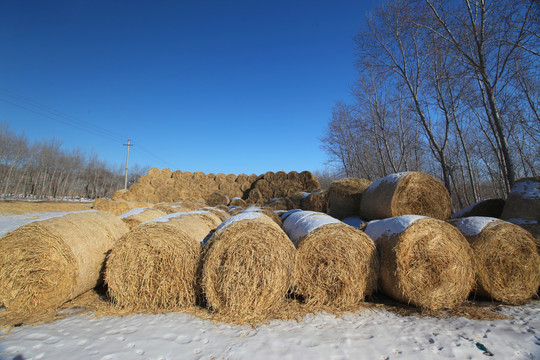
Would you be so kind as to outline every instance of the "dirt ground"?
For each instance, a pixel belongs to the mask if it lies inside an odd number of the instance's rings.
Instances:
[[[12,214],[15,215],[26,213],[41,212],[56,212],[90,210],[94,202],[59,201],[27,201],[5,200],[0,202],[0,215]]]

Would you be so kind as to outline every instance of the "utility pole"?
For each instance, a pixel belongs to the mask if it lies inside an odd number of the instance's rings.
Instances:
[[[129,148],[134,145],[132,144],[130,144],[130,140],[129,138],[127,144],[124,144],[122,145],[127,146],[127,156],[126,160],[125,177],[125,184],[124,189],[128,190],[127,189],[128,173],[129,151]]]

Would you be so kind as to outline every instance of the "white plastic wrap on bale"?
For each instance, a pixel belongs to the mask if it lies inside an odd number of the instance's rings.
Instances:
[[[296,210],[291,210],[283,214],[281,217],[283,224],[282,226],[285,232],[287,232],[289,228],[294,226],[294,223],[300,220],[301,218],[315,214],[321,214],[323,213],[312,211],[306,211],[295,209]]]
[[[263,209],[261,207],[251,206],[249,207],[242,212],[246,213],[253,212],[257,212]]]
[[[17,215],[10,215],[0,216],[0,236],[2,236],[13,230],[14,230],[21,226],[34,222],[41,221],[53,218],[60,217],[73,213],[97,212],[99,210],[83,210],[81,211],[57,212],[48,212],[28,213]]]
[[[540,182],[529,180],[527,181],[522,181],[517,183],[512,187],[511,194],[519,197],[525,199],[540,200]]]
[[[370,185],[366,190],[367,191],[374,191],[381,183],[385,182],[392,183],[396,183],[402,178],[411,172],[399,172],[401,173],[397,173],[391,174],[377,180]]]
[[[263,215],[262,213],[251,211],[253,212],[243,212],[234,216],[231,217],[225,220],[220,224],[216,230],[217,231],[218,231],[236,222],[246,220],[254,219],[262,217]]]
[[[456,220],[453,224],[463,235],[468,236],[475,236],[481,233],[484,228],[489,224],[495,221],[501,221],[500,219],[488,217],[483,217],[473,216],[471,217],[462,218]]]
[[[178,218],[185,216],[191,216],[195,214],[210,214],[210,212],[208,211],[194,210],[196,211],[185,212],[173,213],[162,216],[158,218],[147,221],[142,224],[144,224],[152,222],[163,222],[161,223],[169,222],[171,219]]]
[[[149,207],[142,207],[140,208],[135,208],[128,211],[120,215],[119,214],[119,218],[125,218],[131,216],[138,215],[145,211],[147,209],[149,209]]]
[[[364,231],[372,240],[376,242],[380,238],[384,236],[389,236],[401,233],[407,229],[412,223],[418,220],[426,218],[425,216],[415,215],[404,215],[400,216],[386,219],[370,221]]]
[[[297,213],[293,214],[286,219],[282,227],[296,247],[299,240],[318,228],[325,225],[343,222],[328,215],[316,212],[311,212],[311,214],[307,214],[304,216],[298,216],[302,214]]]
[[[349,217],[347,218],[342,220],[342,222],[343,222],[358,229],[359,229],[364,226],[367,222],[358,217]]]

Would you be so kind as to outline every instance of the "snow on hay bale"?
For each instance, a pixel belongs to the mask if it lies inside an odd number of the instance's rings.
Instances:
[[[505,204],[505,199],[486,199],[477,202],[459,211],[452,215],[454,219],[474,216],[491,217],[496,218],[500,218]]]
[[[206,245],[203,251],[202,287],[208,305],[213,311],[228,316],[232,316],[237,320],[266,315],[280,305],[291,285],[295,254],[294,247],[282,229],[268,217],[258,212],[248,212],[234,216],[224,221],[216,230]]]
[[[105,279],[108,286],[108,294],[116,305],[129,311],[142,311],[157,312],[165,310],[170,311],[190,307],[195,305],[197,293],[197,271],[199,264],[201,252],[201,243],[212,229],[205,220],[196,214],[186,212],[169,214],[142,224],[132,230],[117,241],[108,258],[106,266]]]
[[[26,316],[40,313],[58,307],[63,303],[93,288],[98,284],[102,267],[107,253],[113,246],[114,242],[128,231],[127,226],[117,217],[107,212],[90,211],[69,214],[59,217],[27,224],[10,232],[0,239],[0,301],[10,311]]]
[[[343,219],[351,216],[355,216],[359,215],[362,196],[364,192],[372,183],[371,181],[360,178],[347,178],[349,179],[337,180],[332,182],[327,192],[328,204],[328,211],[329,215],[338,219]]]
[[[361,206],[360,210],[361,216],[367,220],[388,218],[403,215],[422,215],[437,219],[444,220],[449,219],[451,210],[449,193],[442,183],[438,180],[427,174],[419,172],[403,172],[389,175],[376,181],[368,187],[362,196]]]
[[[501,218],[505,220],[512,218],[517,218],[527,220],[533,220],[540,221],[540,177],[536,177],[532,178],[524,178],[515,182],[505,204]]]
[[[213,193],[209,195],[207,199],[206,204],[210,206],[225,205],[229,204],[229,197],[226,195],[219,192],[213,192]]]
[[[144,222],[152,220],[167,214],[165,212],[154,208],[143,207],[141,208],[136,208],[129,211],[120,215],[119,218],[131,229],[135,227]]]
[[[535,294],[540,285],[540,258],[532,235],[517,225],[494,218],[484,217],[470,217],[450,221],[462,233],[471,244],[473,252],[476,276],[476,294],[511,304],[523,304]]]
[[[372,240],[364,233],[328,215],[310,211],[295,211],[283,215],[283,228],[297,249],[297,256],[294,276],[297,293],[303,296],[307,304],[335,309],[348,309],[356,307],[362,303],[367,295],[371,294],[376,288],[377,282],[378,262],[376,249]]]
[[[231,206],[233,206],[247,208],[248,206],[246,202],[246,201],[239,197],[233,197],[228,205]]]
[[[454,227],[446,222],[418,215],[405,215],[397,217],[369,222],[365,231],[375,242],[378,252],[380,265],[379,278],[379,289],[400,302],[412,304],[419,307],[435,310],[457,306],[465,300],[472,290],[474,283],[474,272],[471,248],[461,233]]]
[[[199,209],[202,211],[207,211],[213,214],[219,218],[221,222],[225,220],[231,216],[228,212],[227,213],[228,209],[226,206],[227,211],[225,211],[226,210],[215,207],[204,207]]]

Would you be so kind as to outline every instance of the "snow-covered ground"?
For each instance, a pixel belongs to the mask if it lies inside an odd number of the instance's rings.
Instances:
[[[217,359],[333,359],[483,359],[492,355],[494,359],[540,359],[540,300],[525,305],[512,307],[501,307],[498,311],[511,318],[503,320],[473,320],[457,316],[445,318],[401,316],[383,309],[370,309],[338,317],[327,314],[308,315],[302,320],[273,321],[256,327],[221,324],[202,319],[193,315],[176,313],[157,315],[143,315],[94,317],[89,315],[76,315],[51,323],[36,325],[25,325],[8,329],[0,330],[0,359],[28,360],[33,359]],[[13,227],[21,218],[11,217],[0,220],[0,230]],[[26,214],[24,218],[40,218],[38,214]]]

